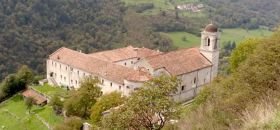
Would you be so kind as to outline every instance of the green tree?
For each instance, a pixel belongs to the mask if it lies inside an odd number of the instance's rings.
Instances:
[[[30,113],[34,103],[34,101],[33,97],[26,97],[25,100],[25,104],[27,109],[30,115]]]
[[[125,103],[125,104],[118,109],[102,119],[102,123],[104,127],[112,129],[144,129],[142,128],[149,129],[161,129],[165,124],[165,122],[169,120],[176,115],[177,111],[176,110],[176,104],[170,96],[175,93],[179,84],[179,80],[175,77],[164,76],[160,76],[160,77],[152,79],[151,81],[145,83],[137,92],[133,93],[129,99]]]
[[[59,124],[60,125],[55,126],[54,130],[81,130],[83,124],[81,118],[77,117],[68,117],[70,118],[66,118],[63,123]]]
[[[86,118],[88,118],[90,114],[90,109],[96,102],[98,97],[99,98],[102,94],[101,89],[98,85],[99,81],[97,78],[88,77],[82,80],[79,90],[72,90],[71,95],[70,93],[70,98],[66,100],[65,104],[64,102],[64,107],[68,116],[73,115],[71,116],[76,116]]]
[[[56,113],[57,114],[61,114],[62,113],[63,105],[64,102],[62,100],[60,95],[59,94],[55,94],[51,99],[50,104],[53,108]]]
[[[96,103],[92,106],[91,111],[91,120],[95,123],[100,121],[102,114],[101,116],[102,112],[103,112],[111,108],[116,107],[124,103],[125,99],[121,94],[121,93],[116,92],[112,92],[112,93],[101,96]]]
[[[279,82],[280,72],[280,38],[280,29],[271,37],[263,40],[257,44],[252,54],[248,54],[246,58],[231,75],[223,78],[219,77],[208,86],[203,89],[195,100],[190,106],[191,110],[179,125],[180,126],[182,125],[181,129],[234,129],[247,129],[239,126],[245,126],[246,120],[254,119],[254,118],[246,116],[250,110],[254,109],[264,100],[268,102],[273,102],[278,103],[280,98],[280,86]],[[258,122],[254,121],[254,125],[259,125]]]
[[[34,75],[31,69],[29,68],[27,67],[29,66],[24,65],[23,66],[19,68],[19,71],[18,69],[16,76],[17,74],[17,77],[22,84],[22,85],[26,85],[25,86],[33,82],[34,78]]]
[[[241,63],[246,60],[249,55],[253,53],[256,48],[257,45],[262,42],[260,39],[253,39],[249,38],[251,39],[247,39],[241,42],[237,47],[232,53],[232,54],[230,58],[230,68],[232,72],[236,71],[236,70],[240,64]]]

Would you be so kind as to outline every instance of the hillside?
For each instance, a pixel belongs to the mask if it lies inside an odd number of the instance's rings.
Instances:
[[[202,0],[117,0],[113,1],[107,0],[71,1],[52,0],[48,1],[30,0],[23,1],[19,0],[1,0],[0,5],[0,79],[9,74],[14,72],[20,66],[25,64],[29,66],[39,74],[44,74],[45,70],[45,60],[50,53],[62,46],[77,50],[81,50],[86,53],[122,47],[129,44],[135,46],[144,47],[166,51],[176,49],[176,47],[189,47],[195,45],[200,34],[201,29],[212,21],[222,28],[236,28],[236,30],[225,34],[226,39],[233,41],[237,39],[237,41],[241,40],[240,36],[233,37],[236,33],[247,35],[241,28],[256,29],[259,27],[266,28],[270,30],[276,26],[280,18],[277,16],[280,12],[278,7],[279,3],[278,0],[272,0],[264,1],[258,0],[253,2],[249,0],[241,1],[243,0],[227,0],[223,1],[215,0],[206,1]],[[180,9],[183,5],[196,7],[200,4],[204,4],[198,12],[197,11]],[[190,38],[183,42],[179,32],[188,32],[186,36]],[[236,6],[240,7],[238,11],[234,10]],[[160,35],[163,33],[171,34],[173,35]],[[248,36],[252,36],[249,32]],[[187,45],[190,43],[194,45]]]
[[[210,19],[220,26],[227,28],[232,28],[241,27],[245,28],[254,29],[261,27],[273,28],[277,25],[280,20],[280,16],[276,15],[280,13],[280,8],[279,10],[280,2],[277,0],[265,0],[267,1],[259,0],[254,1],[250,0],[154,0],[150,1],[146,0],[123,0],[127,6],[133,7],[137,10],[141,9],[141,13],[148,15],[153,15],[158,14],[164,12],[178,12],[179,16],[193,18],[193,17],[204,18]],[[190,9],[188,10],[177,8],[174,7],[184,6],[183,5],[193,6],[195,10]],[[196,8],[198,4],[203,4],[203,8],[198,8],[198,13]]]
[[[19,95],[15,95],[15,96],[6,101],[0,104],[0,117],[1,119],[0,124],[1,128],[7,129],[9,130],[13,130],[25,128],[31,130],[39,129],[42,130],[48,130],[47,126],[38,118],[41,118],[53,127],[61,122],[62,122],[63,118],[59,116],[55,115],[55,114],[50,106],[40,107],[36,106],[32,109],[32,113],[30,115],[28,112],[25,105],[24,99]]]
[[[245,39],[250,38],[255,38],[266,37],[272,35],[272,32],[267,30],[261,29],[248,30],[247,32],[246,30],[239,28],[236,28],[232,29],[222,29],[221,36],[221,40],[220,42],[222,46],[227,42],[234,42],[238,44],[240,42]],[[165,33],[162,33],[162,35],[164,35],[168,37],[170,37],[174,44],[174,46],[182,48],[189,47],[199,46],[201,41],[200,37],[186,32],[169,32]]]
[[[230,58],[231,74],[225,77],[221,76],[212,83],[202,90],[200,94],[191,105],[184,107],[185,111],[179,124],[176,124],[182,129],[206,129],[210,130],[219,129],[229,129],[248,130],[252,129],[257,130],[274,130],[280,128],[279,121],[279,92],[280,88],[279,83],[279,64],[280,59],[279,52],[280,49],[279,42],[280,29],[269,38],[258,40],[249,39],[245,41],[236,48]]]
[[[131,41],[135,41],[135,37],[131,37],[127,38],[127,35],[141,35],[141,39],[145,39],[144,43],[140,44],[136,41],[135,46],[145,46],[151,48],[155,48],[162,49],[163,47],[167,48],[172,45],[166,40],[155,33],[146,29],[142,31],[131,31],[127,26],[129,22],[124,20],[126,9],[123,3],[118,0],[113,1],[109,0],[68,1],[54,0],[43,1],[39,0],[11,0],[0,0],[0,29],[0,79],[16,70],[20,66],[25,64],[29,66],[39,74],[43,74],[45,71],[45,60],[50,53],[62,46],[68,47],[77,50],[81,50],[86,53],[95,51],[115,48],[124,46]],[[161,42],[165,42],[164,46]]]

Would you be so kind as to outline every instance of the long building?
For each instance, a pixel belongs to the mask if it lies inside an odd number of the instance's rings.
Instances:
[[[153,78],[163,74],[177,76],[182,82],[180,86],[178,86],[178,91],[174,96],[175,100],[180,101],[186,101],[196,96],[202,86],[209,83],[217,76],[219,55],[219,39],[220,35],[216,26],[210,23],[201,34],[201,44],[200,48],[193,48],[181,49],[165,53],[159,51],[146,48],[138,48],[130,46],[118,49],[87,54],[63,47],[51,54],[47,60],[47,77],[49,84],[66,87],[70,89],[75,89],[79,88],[80,82],[84,77],[89,76],[98,77],[101,81],[100,86],[102,89],[103,93],[109,93],[115,91],[119,91],[124,95],[129,96],[131,92],[135,91],[144,84],[143,83]]]

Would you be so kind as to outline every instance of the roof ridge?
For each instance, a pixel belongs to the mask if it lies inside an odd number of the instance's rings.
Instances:
[[[57,53],[58,52],[63,49],[69,49],[63,46],[61,47],[51,54],[48,56],[50,57]],[[70,48],[69,50],[71,50]]]

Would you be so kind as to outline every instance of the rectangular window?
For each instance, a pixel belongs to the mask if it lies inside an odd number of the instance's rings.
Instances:
[[[121,86],[119,86],[119,89],[121,89]]]
[[[114,84],[110,83],[110,87],[111,86]]]
[[[181,91],[184,91],[185,90],[185,86],[181,86]]]
[[[102,78],[101,83],[104,84],[104,80]]]
[[[128,89],[131,87],[127,86],[125,87]]]
[[[77,71],[78,76],[79,75],[79,71]]]

